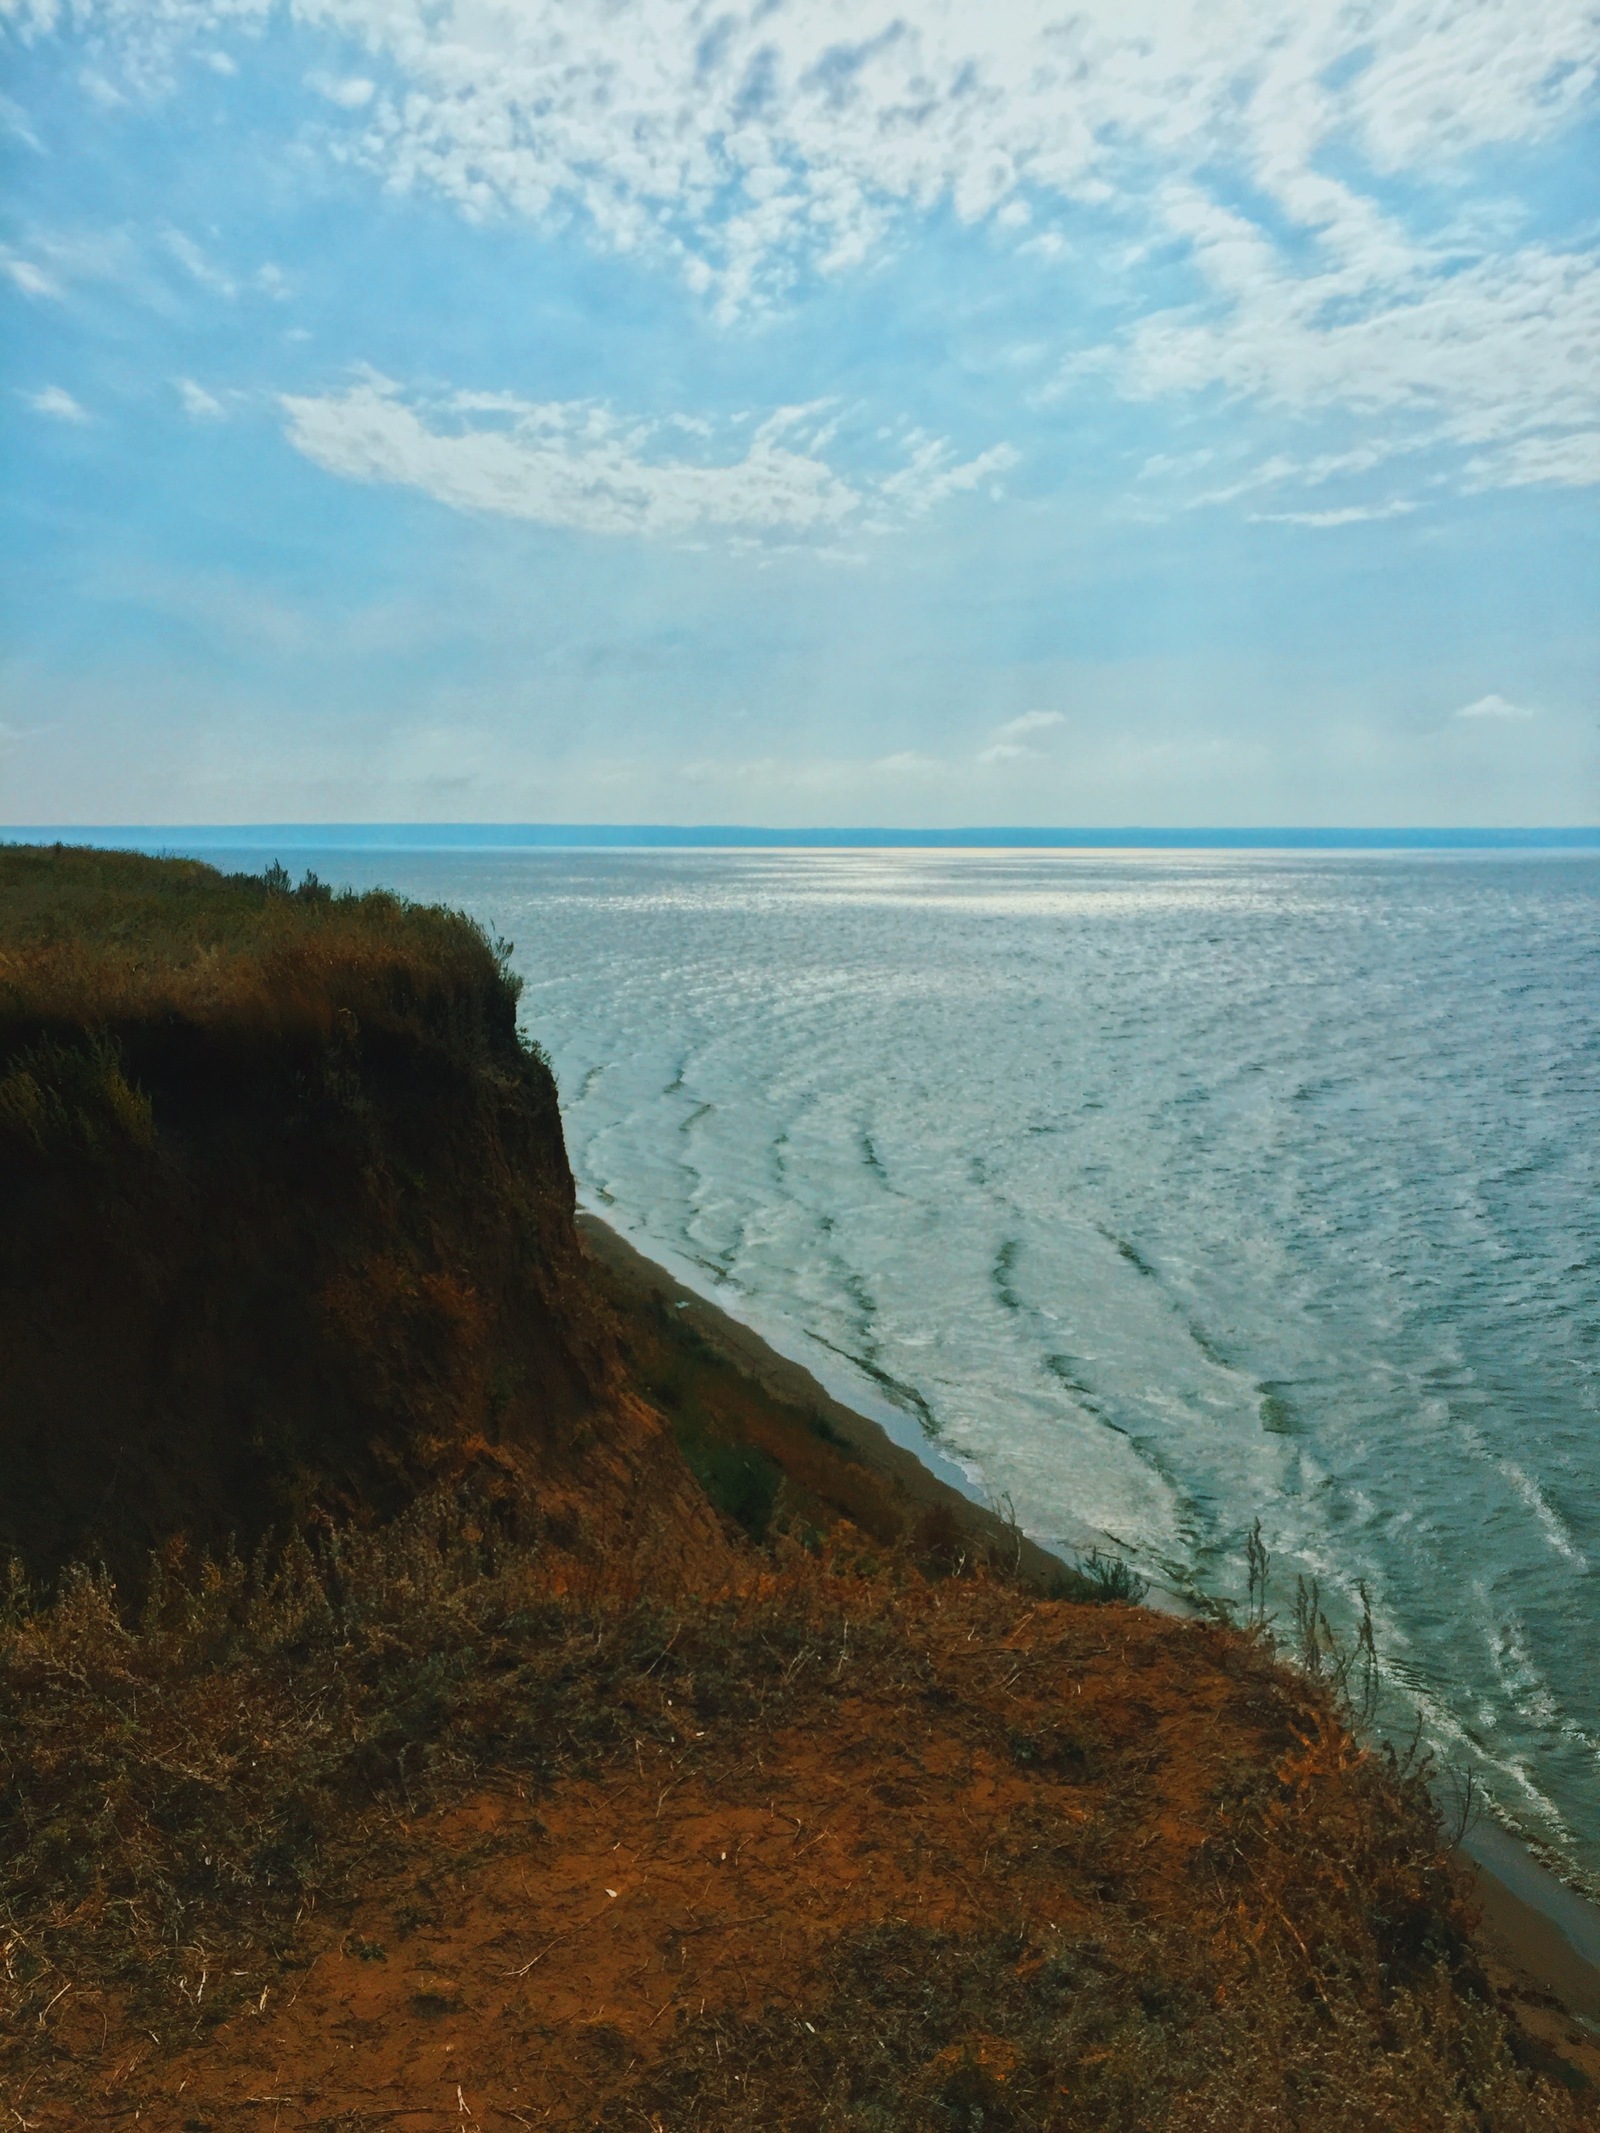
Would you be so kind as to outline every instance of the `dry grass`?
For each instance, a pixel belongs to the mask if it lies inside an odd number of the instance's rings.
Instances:
[[[511,1035],[517,990],[503,950],[461,913],[408,902],[385,892],[333,894],[310,876],[296,889],[280,868],[261,876],[225,875],[199,862],[63,847],[0,846],[0,1056],[42,1037],[64,1043],[109,1032],[130,1037],[168,1027],[228,1028],[253,1041],[327,1039],[345,1017],[459,1037],[482,1022]]]
[[[1594,2124],[1579,2103],[1521,2064],[1467,1948],[1461,1895],[1418,1776],[1356,1747],[1322,1689],[1284,1671],[1257,1636],[1112,1608],[1032,1601],[985,1579],[926,1583],[904,1562],[862,1579],[792,1549],[718,1598],[675,1604],[563,1561],[499,1507],[439,1497],[382,1532],[295,1542],[276,1562],[165,1565],[139,1622],[125,1622],[105,1581],[80,1574],[43,1608],[15,1589],[0,1644],[0,1858],[11,2046],[0,2075],[69,2110],[86,2107],[80,2056],[52,2050],[53,2003],[108,2010],[131,2039],[154,2034],[195,2095],[223,2096],[257,2000],[305,1966],[313,1929],[377,1960],[468,1871],[450,1813],[508,1791],[540,1806],[514,1870],[530,1900],[559,1883],[570,1816],[669,1847],[671,1815],[763,1826],[774,1798],[798,1821],[812,1795],[832,1803],[804,1892],[785,1850],[749,1858],[739,1897],[638,1951],[607,1956],[610,1905],[592,1925],[608,2023],[517,2024],[526,1969],[484,1947],[502,2001],[484,2013],[481,2054],[516,2046],[525,2102],[541,2066],[565,2107],[552,2124],[860,2133],[1306,2128],[1306,2133],[1518,2133]],[[418,2015],[363,2033],[404,2099]],[[271,2047],[287,2063],[314,2050],[332,2015],[325,2006]],[[362,2109],[330,2103],[297,2123],[362,2125]],[[395,1904],[403,1875],[435,1892],[419,1910]],[[712,1961],[720,1966],[696,1994],[684,1960]],[[521,1897],[518,1945],[540,1945]]]
[[[576,1416],[602,1402],[610,1369],[602,1327],[587,1298],[571,1219],[572,1187],[549,1062],[519,1038],[507,952],[461,915],[379,894],[356,896],[129,854],[0,846],[0,1398],[0,1555],[15,1551],[42,1577],[75,1558],[105,1559],[132,1584],[152,1548],[177,1531],[216,1547],[328,1508],[349,1519],[388,1515],[486,1441],[548,1470],[566,1454]]]

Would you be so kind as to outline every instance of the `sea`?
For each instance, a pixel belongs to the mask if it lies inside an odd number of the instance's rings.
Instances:
[[[1005,850],[296,851],[325,877],[459,903],[513,944],[525,1028],[553,1061],[573,1168],[584,1200],[862,1406],[890,1417],[1047,1546],[1117,1554],[1184,1603],[1243,1605],[1253,1529],[1270,1555],[1269,1605],[1287,1634],[1303,1579],[1345,1637],[1370,1603],[1389,1732],[1581,1889],[1600,1883],[1600,853]]]

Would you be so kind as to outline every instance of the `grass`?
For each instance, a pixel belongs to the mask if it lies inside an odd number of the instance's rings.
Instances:
[[[107,1031],[149,1031],[165,1025],[234,1026],[262,1039],[331,1034],[342,1014],[459,1034],[475,1016],[510,1036],[519,982],[508,972],[508,944],[493,942],[465,915],[380,892],[335,894],[309,874],[296,889],[279,866],[258,875],[225,875],[200,862],[75,848],[0,845],[0,1055],[45,1036],[64,1042]]]
[[[1520,2133],[1572,2124],[1566,2098],[1538,2092],[1513,2060],[1491,2009],[1461,2000],[1444,1975],[1390,1995],[1380,2023],[1358,1992],[1336,1981],[1313,1995],[1292,1966],[1269,1963],[1219,1992],[1215,1960],[1174,1936],[1119,1918],[1086,1935],[1008,1927],[960,1936],[891,1924],[846,1937],[831,1952],[822,1999],[808,2016],[773,2013],[751,2020],[704,2015],[685,2027],[661,2065],[604,2116],[607,2127],[644,2123],[736,2133],[800,2126],[839,2133],[1218,2133],[1298,2128],[1317,2133]]]
[[[46,1575],[76,1556],[108,1559],[127,1583],[164,1535],[185,1529],[213,1548],[332,1506],[343,1516],[389,1515],[442,1467],[510,1441],[549,1464],[578,1411],[597,1404],[609,1367],[599,1329],[586,1318],[557,1099],[547,1060],[519,1037],[509,950],[460,914],[382,894],[335,894],[310,877],[227,875],[195,862],[74,849],[0,846],[0,1512],[0,1544]]]
[[[10,2079],[35,2074],[50,2008],[67,1987],[171,2051],[192,2049],[305,1961],[303,1920],[373,1903],[400,1858],[433,1855],[432,1876],[459,1874],[433,1834],[450,1803],[508,1783],[535,1803],[668,1782],[763,1800],[796,1742],[860,1772],[868,1849],[910,1839],[896,1808],[914,1771],[992,1769],[1012,1792],[1003,1816],[972,1827],[968,1777],[945,1810],[923,1776],[916,1825],[974,1893],[965,1923],[924,1925],[890,1915],[824,1937],[781,1996],[757,2009],[714,2003],[592,2070],[563,2123],[839,2133],[1104,2133],[1300,2127],[1320,2133],[1519,2133],[1592,2124],[1575,2101],[1527,2069],[1474,1971],[1459,1891],[1419,1776],[1355,1746],[1325,1686],[1288,1674],[1249,1631],[1035,1600],[983,1578],[927,1584],[903,1557],[874,1579],[842,1575],[796,1551],[702,1603],[668,1602],[620,1576],[577,1571],[541,1539],[537,1514],[452,1494],[425,1500],[384,1531],[298,1539],[277,1555],[203,1563],[169,1550],[131,1622],[106,1579],[81,1571],[43,1603],[14,1581],[0,1630],[0,1889]],[[386,1962],[398,1926],[347,1928],[363,1967]]]
[[[0,1162],[88,1155],[112,1162],[151,1145],[166,1110],[181,1118],[207,1091],[215,1102],[233,1091],[309,1073],[329,1091],[341,1065],[354,1094],[353,1057],[369,1072],[386,1058],[426,1050],[449,1061],[517,1057],[516,1005],[521,983],[509,969],[510,944],[492,940],[464,914],[382,893],[333,892],[309,873],[296,888],[283,868],[229,876],[199,862],[75,848],[0,845]]]

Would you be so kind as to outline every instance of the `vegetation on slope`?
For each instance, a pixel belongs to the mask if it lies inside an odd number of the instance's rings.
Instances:
[[[0,1545],[43,1574],[78,1556],[103,1558],[128,1582],[169,1533],[218,1549],[309,1518],[392,1516],[419,1488],[470,1468],[542,1475],[545,1497],[603,1537],[646,1488],[696,1493],[651,1416],[621,1397],[613,1340],[584,1276],[553,1080],[543,1056],[520,1040],[506,951],[462,916],[380,894],[338,895],[281,874],[228,877],[195,863],[77,850],[0,848],[0,1431]]]
[[[412,2125],[1073,2133],[1214,2128],[1506,2133],[1594,2125],[1594,2114],[1497,2008],[1472,1949],[1469,1912],[1418,1772],[1354,1740],[1333,1681],[1286,1671],[1262,1627],[1175,1622],[1117,1603],[1114,1576],[1025,1590],[975,1533],[906,1501],[827,1424],[742,1380],[657,1303],[598,1291],[573,1229],[572,1188],[548,1066],[518,1038],[504,951],[453,914],[118,855],[0,850],[0,1544],[19,1556],[0,1617],[0,2100],[22,2126],[371,2128]]]

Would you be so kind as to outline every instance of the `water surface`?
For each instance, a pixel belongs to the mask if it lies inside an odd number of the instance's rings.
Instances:
[[[1389,1680],[1423,1715],[1428,1739],[1486,1786],[1500,1812],[1592,1885],[1600,1884],[1600,1155],[1600,858],[1493,855],[518,852],[307,856],[332,878],[374,879],[464,904],[515,941],[527,1025],[553,1057],[579,1186],[639,1241],[691,1260],[753,1324],[788,1331],[843,1375],[895,1401],[1048,1544],[1103,1536],[1177,1589],[1238,1593],[1246,1529],[1259,1516],[1284,1605],[1304,1572],[1346,1609],[1366,1582]]]

